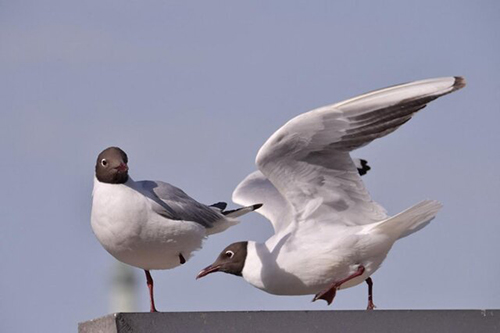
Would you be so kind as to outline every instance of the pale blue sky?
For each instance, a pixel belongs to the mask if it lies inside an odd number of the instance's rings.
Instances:
[[[394,214],[425,198],[439,199],[445,207],[430,226],[396,244],[380,270],[373,275],[375,304],[381,309],[500,308],[499,176],[500,108],[500,3],[496,1],[352,1],[337,5],[332,1],[54,1],[6,1],[0,1],[0,170],[2,174],[0,253],[0,332],[67,332],[76,329],[77,322],[108,314],[109,276],[114,259],[102,248],[92,234],[89,221],[94,162],[100,150],[116,144],[128,152],[132,178],[164,180],[178,186],[202,202],[230,201],[232,190],[254,167],[254,155],[266,139],[287,120],[305,111],[378,88],[418,79],[464,74],[469,86],[432,104],[397,132],[355,153],[369,160],[373,171],[364,179],[374,198]],[[212,236],[192,260],[175,270],[155,272],[157,307],[164,311],[365,309],[367,288],[363,285],[339,292],[331,308],[323,302],[310,303],[311,297],[281,297],[269,295],[230,275],[216,274],[195,282],[195,274],[212,261],[223,247],[237,240],[265,241],[272,231],[269,223],[257,213],[242,218],[242,223],[223,234]],[[138,269],[140,310],[148,310],[148,298],[142,272]]]

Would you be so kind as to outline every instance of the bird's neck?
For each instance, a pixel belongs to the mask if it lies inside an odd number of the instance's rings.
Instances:
[[[244,266],[242,272],[242,276],[247,282],[260,289],[264,289],[264,286],[262,278],[263,263],[269,259],[270,254],[265,244],[248,241],[247,250],[247,255]]]
[[[96,176],[94,176],[94,178],[93,195],[98,189],[109,188],[117,188],[123,186],[127,186],[132,188],[136,188],[135,187],[136,182],[129,176],[128,179],[125,183],[121,184],[117,184],[105,183],[98,180]]]

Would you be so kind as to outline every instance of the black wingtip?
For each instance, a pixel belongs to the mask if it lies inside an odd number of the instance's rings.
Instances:
[[[263,204],[259,203],[260,204],[256,204],[240,208],[232,210],[226,211],[222,211],[222,214],[226,216],[230,216],[237,217],[245,214],[255,210],[261,207],[262,207]],[[239,211],[239,215],[238,213]]]
[[[227,203],[223,202],[218,202],[216,203],[211,205],[210,207],[214,207],[220,209],[222,211],[224,211],[226,209],[227,205]]]
[[[366,174],[370,169],[371,171],[371,167],[369,166],[367,161],[363,159],[360,159],[361,168],[358,168],[358,172],[360,176],[362,176]]]
[[[453,91],[459,90],[460,89],[466,86],[466,81],[464,77],[459,76],[455,76],[455,81],[453,85]]]
[[[261,203],[257,204],[255,204],[252,206],[253,210],[256,210],[262,207],[264,205]]]

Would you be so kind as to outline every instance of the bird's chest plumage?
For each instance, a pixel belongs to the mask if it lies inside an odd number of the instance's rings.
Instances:
[[[147,202],[144,196],[132,189],[123,185],[101,184],[94,189],[91,219],[91,224],[94,232],[101,243],[108,251],[116,251],[121,248],[125,249],[130,246],[141,233],[142,229],[146,224],[148,219],[147,208]]]
[[[317,230],[313,232],[302,231],[299,235],[291,233],[287,235],[277,235],[276,239],[271,238],[264,244],[256,244],[254,249],[250,248],[243,274],[246,279],[255,286],[272,294],[285,295],[295,295],[314,294],[324,289],[334,282],[339,281],[354,273],[361,264],[366,268],[366,274],[350,282],[349,286],[360,283],[376,270],[387,252],[374,253],[373,258],[365,252],[370,251],[369,244],[365,245],[366,238],[350,231],[342,235],[340,230]],[[379,263],[377,258],[381,258]]]
[[[139,191],[130,186],[98,183],[94,186],[91,220],[92,229],[99,241],[106,250],[117,259],[127,264],[145,269],[168,269],[180,265],[180,255],[187,260],[191,256],[191,252],[200,248],[205,234],[205,229],[197,223],[186,221],[169,220],[155,213],[151,208],[151,201]]]

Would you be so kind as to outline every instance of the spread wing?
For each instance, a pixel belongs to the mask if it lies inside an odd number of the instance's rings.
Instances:
[[[425,107],[427,103],[441,96],[452,92],[465,86],[465,79],[458,77],[449,77],[412,82],[375,91],[335,104],[317,109],[295,117],[274,133],[260,149],[256,158],[256,163],[263,176],[259,176],[259,181],[263,184],[265,195],[270,196],[279,208],[276,212],[269,212],[263,207],[271,221],[276,221],[280,211],[284,210],[293,214],[295,220],[300,221],[308,218],[325,219],[332,223],[339,223],[345,225],[358,225],[379,221],[387,217],[385,210],[371,199],[350,156],[350,152],[392,132],[407,121],[418,111]],[[250,198],[247,190],[243,195],[243,188],[257,188],[257,183],[245,184],[247,177],[235,192],[235,198],[241,203]],[[271,183],[278,193],[271,189]],[[262,180],[265,176],[269,184]]]
[[[289,203],[266,177],[259,171],[255,171],[247,176],[237,187],[234,191],[232,198],[233,202],[243,206],[248,206],[260,201],[264,205],[257,212],[264,216],[272,223],[275,233],[277,233],[285,227],[291,219],[293,210]],[[368,165],[366,160],[360,159],[353,159],[359,174],[364,175],[371,169]]]
[[[239,205],[246,206],[254,204],[257,202],[264,204],[261,208],[255,211],[266,217],[271,222],[276,234],[287,225],[291,218],[292,208],[288,202],[267,178],[259,171],[255,171],[246,177],[237,187],[234,191],[232,196],[232,200]]]

